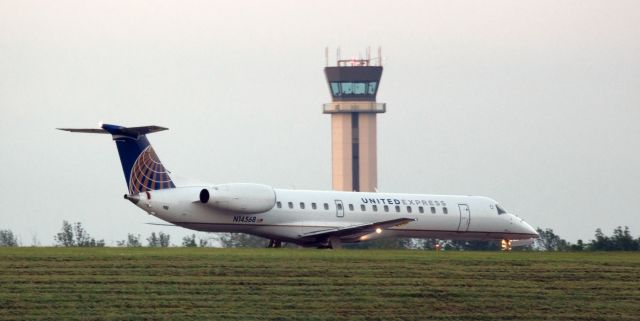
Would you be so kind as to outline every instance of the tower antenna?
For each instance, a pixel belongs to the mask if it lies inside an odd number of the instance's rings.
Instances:
[[[325,66],[328,67],[329,65],[329,50],[328,46],[326,47],[325,48]]]

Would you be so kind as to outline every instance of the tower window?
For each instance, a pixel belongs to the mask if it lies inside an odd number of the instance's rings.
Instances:
[[[332,96],[337,97],[343,97],[347,98],[352,97],[362,97],[371,96],[375,95],[377,87],[377,82],[355,81],[356,82],[347,81],[342,82],[330,82],[330,85]]]

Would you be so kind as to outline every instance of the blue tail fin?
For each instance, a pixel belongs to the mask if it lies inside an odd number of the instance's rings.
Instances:
[[[101,129],[80,129],[60,128],[58,129],[73,132],[111,134],[116,143],[120,159],[130,195],[134,195],[144,191],[175,188],[175,185],[171,179],[168,172],[162,164],[146,137],[146,134],[166,130],[167,128],[156,126],[130,127],[126,127],[114,125],[104,124]]]

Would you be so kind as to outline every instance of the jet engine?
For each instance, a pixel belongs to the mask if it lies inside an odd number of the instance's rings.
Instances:
[[[233,183],[229,184],[217,185],[210,188],[203,188],[200,192],[199,198],[201,203],[220,209],[253,214],[265,212],[273,208],[276,201],[275,192],[273,188],[266,185],[246,183]]]

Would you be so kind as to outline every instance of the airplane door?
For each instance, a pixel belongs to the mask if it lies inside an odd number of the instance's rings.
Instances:
[[[464,204],[459,204],[460,218],[458,229],[458,232],[467,232],[470,224],[470,210],[468,205]]]
[[[344,208],[343,204],[341,200],[335,200],[336,210],[336,216],[339,217],[344,217]]]

